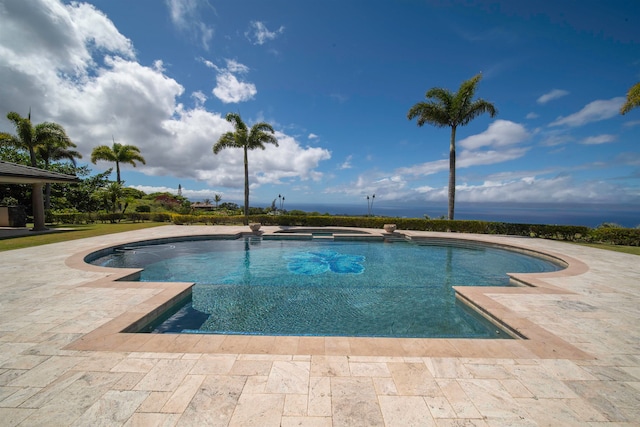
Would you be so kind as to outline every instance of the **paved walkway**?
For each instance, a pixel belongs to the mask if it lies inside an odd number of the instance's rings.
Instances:
[[[210,226],[168,226],[0,253],[0,425],[93,426],[359,426],[638,426],[640,418],[640,257],[551,241],[501,236],[480,236],[409,232],[414,235],[471,238],[556,254],[570,262],[567,270],[553,274],[516,276],[534,287],[465,290],[465,296],[527,336],[528,340],[418,340],[328,338],[149,335],[119,333],[128,325],[176,296],[176,290],[162,284],[112,281],[124,272],[81,265],[81,254],[122,242],[179,235],[239,232],[242,228]]]

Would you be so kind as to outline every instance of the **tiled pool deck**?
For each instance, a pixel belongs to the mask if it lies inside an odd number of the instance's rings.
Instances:
[[[119,331],[187,289],[189,285],[112,281],[125,273],[82,264],[83,253],[129,241],[184,235],[245,232],[245,227],[191,226],[161,227],[0,253],[0,425],[249,426],[636,426],[640,424],[640,257],[551,241],[524,238],[411,232],[415,236],[458,237],[494,242],[554,254],[569,262],[569,268],[557,273],[518,276],[534,287],[461,289],[464,295],[529,338],[525,340],[455,340],[163,335],[124,334]],[[267,234],[277,228],[263,227]]]

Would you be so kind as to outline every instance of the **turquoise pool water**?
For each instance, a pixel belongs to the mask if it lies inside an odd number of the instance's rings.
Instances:
[[[544,259],[480,244],[424,244],[401,241],[391,242],[356,240],[351,241],[315,240],[264,240],[263,239],[201,240],[119,247],[112,254],[93,260],[93,264],[115,267],[144,267],[139,280],[194,282],[192,300],[162,324],[153,326],[157,332],[285,335],[413,337],[510,338],[504,332],[456,299],[452,286],[509,286],[508,272],[541,272],[559,270],[559,266]]]

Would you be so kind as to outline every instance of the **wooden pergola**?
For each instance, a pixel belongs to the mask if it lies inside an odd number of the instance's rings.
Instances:
[[[45,223],[43,191],[43,186],[47,183],[73,183],[81,181],[76,176],[47,171],[42,169],[21,165],[0,160],[0,183],[21,184],[32,184],[32,197],[34,224],[34,231],[46,230]]]

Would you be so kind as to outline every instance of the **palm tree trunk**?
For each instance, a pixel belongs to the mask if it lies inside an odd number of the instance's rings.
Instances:
[[[244,194],[244,225],[248,225],[249,221],[248,214],[249,216],[249,184],[248,161],[248,150],[246,144],[244,147],[244,165],[245,183]]]
[[[448,219],[453,221],[454,217],[455,196],[456,174],[456,150],[455,146],[456,128],[454,125],[451,129],[450,150],[450,159],[448,193]]]
[[[119,163],[116,159],[116,163],[117,179],[117,183],[119,184],[121,183],[120,170]]]
[[[32,205],[34,221],[34,226],[33,230],[38,231],[47,230],[45,223],[43,196],[42,190],[43,188],[43,183],[40,182],[32,184]]]

